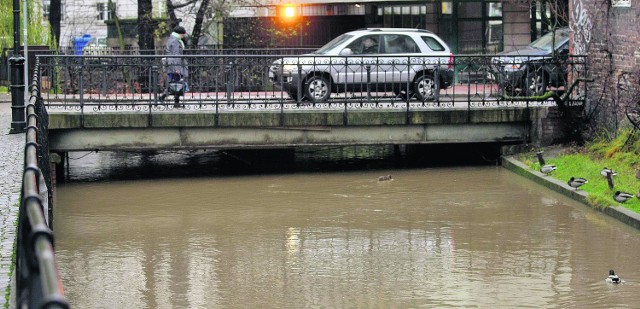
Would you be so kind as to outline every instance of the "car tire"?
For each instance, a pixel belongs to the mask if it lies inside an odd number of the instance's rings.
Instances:
[[[312,102],[323,102],[328,100],[330,96],[331,92],[331,85],[328,79],[322,76],[314,76],[316,75],[310,77],[306,80],[304,88],[305,98]]]
[[[425,74],[420,76],[415,80],[413,92],[415,95],[418,101],[429,101],[435,99],[435,82],[432,74]]]
[[[536,70],[536,71],[528,73],[526,77],[525,84],[526,89],[525,90],[525,94],[528,96],[539,96],[543,95],[546,91],[547,85],[547,81],[546,74],[541,70]]]

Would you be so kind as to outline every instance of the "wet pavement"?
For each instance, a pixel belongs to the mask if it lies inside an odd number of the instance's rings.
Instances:
[[[15,286],[12,283],[12,278],[14,274],[14,266],[13,254],[15,242],[17,234],[17,221],[19,209],[19,201],[20,197],[25,137],[24,133],[16,134],[9,134],[11,126],[11,99],[10,95],[4,93],[0,95],[0,217],[0,293],[6,294],[7,289],[11,289],[11,299],[13,299]],[[7,299],[0,296],[0,307],[5,308]],[[13,308],[13,300],[8,306]]]

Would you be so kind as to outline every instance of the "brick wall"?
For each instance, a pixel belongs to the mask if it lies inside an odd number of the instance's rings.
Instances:
[[[628,124],[625,114],[625,110],[630,107],[636,107],[640,102],[640,2],[632,0],[630,8],[611,7],[611,1],[605,0],[569,0],[570,22],[573,38],[572,52],[576,54],[588,54],[590,76],[596,80],[589,84],[587,96],[588,100],[586,112],[593,129],[592,133],[599,133],[603,130],[612,132]]]
[[[534,144],[536,143],[540,146],[546,146],[561,143],[566,143],[572,141],[576,141],[577,137],[576,135],[580,127],[580,118],[581,112],[579,108],[572,107],[562,112],[560,111],[559,107],[550,107],[544,117],[538,119],[537,127],[534,128],[533,137]]]

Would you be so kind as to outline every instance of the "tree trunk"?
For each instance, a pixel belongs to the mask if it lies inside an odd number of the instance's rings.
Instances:
[[[154,40],[153,36],[154,26],[152,14],[153,9],[151,0],[138,0],[138,43],[140,50],[140,54],[154,54]]]
[[[194,27],[192,33],[191,47],[195,49],[196,47],[197,49],[197,44],[201,35],[204,16],[209,5],[209,0],[202,0],[201,4],[196,15],[196,17]]]
[[[55,47],[59,49],[60,36],[61,8],[61,0],[50,0],[50,9],[49,20],[51,27],[51,31],[52,37],[55,43]]]

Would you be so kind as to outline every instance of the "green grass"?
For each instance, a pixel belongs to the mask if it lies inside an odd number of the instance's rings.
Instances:
[[[640,166],[640,132],[634,132],[628,130],[620,133],[617,138],[610,140],[601,138],[583,147],[570,147],[551,158],[544,157],[547,164],[555,164],[558,168],[549,176],[567,182],[570,177],[580,177],[588,179],[588,183],[579,188],[588,193],[588,200],[591,206],[598,208],[619,205],[640,214],[640,200],[636,198],[631,199],[624,203],[618,203],[613,198],[615,191],[623,191],[634,195],[640,191],[640,179],[636,179],[636,173]],[[540,166],[534,153],[528,153],[520,157],[522,161],[534,170],[539,170]],[[614,189],[609,189],[607,179],[599,173],[605,166],[617,172],[617,176],[613,177]]]
[[[0,93],[9,93],[8,88],[7,86],[0,86]]]

